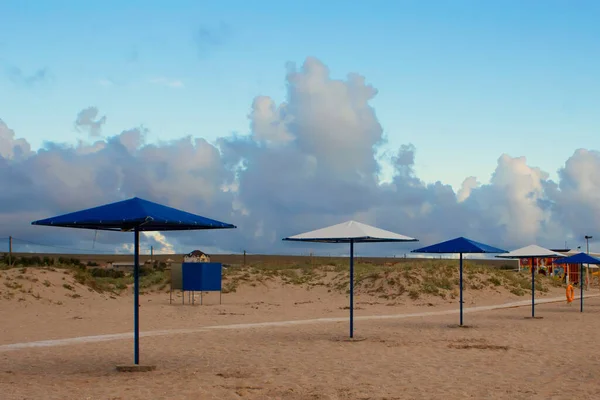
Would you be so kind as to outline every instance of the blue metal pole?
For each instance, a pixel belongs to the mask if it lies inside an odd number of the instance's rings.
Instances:
[[[581,263],[580,266],[580,312],[583,312],[583,263]]]
[[[353,300],[354,280],[354,243],[352,239],[350,242],[350,338],[353,338]]]
[[[532,318],[536,317],[535,316],[535,280],[534,263],[534,259],[532,256],[531,261],[531,266],[530,264],[531,269],[532,287]]]
[[[135,228],[134,233],[134,364],[139,364],[139,232],[138,228]]]
[[[460,253],[459,274],[459,281],[460,301],[460,324],[462,327],[463,323],[463,255],[464,254]]]

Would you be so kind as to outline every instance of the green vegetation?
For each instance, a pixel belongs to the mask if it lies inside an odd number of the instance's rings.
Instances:
[[[133,276],[117,270],[96,268],[78,268],[74,273],[74,277],[77,282],[87,286],[99,293],[108,292],[119,294],[133,284]],[[153,289],[164,290],[168,285],[170,278],[169,272],[164,269],[142,267],[140,270],[140,289],[145,289],[146,292]]]
[[[457,260],[423,260],[388,262],[369,262],[365,260],[355,260],[355,290],[357,294],[369,294],[385,299],[395,299],[406,297],[415,300],[430,296],[451,299],[458,297],[459,275]],[[349,293],[349,272],[347,259],[323,258],[316,262],[312,257],[288,259],[281,257],[273,260],[260,260],[245,266],[224,264],[223,277],[223,293],[232,293],[242,286],[256,287],[274,282],[303,287],[309,289],[320,286],[332,292]],[[62,286],[69,291],[70,297],[77,297],[74,283],[85,286],[91,291],[117,295],[130,290],[134,280],[131,274],[119,270],[99,268],[97,263],[66,257],[57,258],[33,256],[14,258],[12,267],[19,274],[4,277],[4,285],[9,289],[17,290],[22,289],[22,282],[34,282],[38,280],[29,271],[36,268],[46,271],[60,271],[64,273]],[[464,287],[465,291],[476,290],[506,291],[519,296],[529,294],[531,289],[530,275],[526,272],[521,273],[503,268],[499,264],[493,267],[468,260],[464,267]],[[140,269],[140,288],[143,293],[168,289],[171,275],[162,261],[151,267],[145,266]],[[536,275],[536,291],[546,292],[552,287],[563,287],[561,279]],[[54,285],[48,280],[42,279],[41,285],[48,287]],[[0,269],[9,269],[5,265],[0,254]]]
[[[41,257],[36,255],[30,256],[13,257],[11,261],[13,266],[11,267],[20,268],[22,274],[25,272],[27,267],[44,267],[57,266],[79,266],[83,265],[81,261],[75,258],[63,257],[57,257],[57,258],[46,256]],[[8,264],[8,254],[3,254],[0,259],[0,269],[7,269],[11,268]]]
[[[305,285],[309,287],[320,285],[324,285],[323,281],[327,276],[328,272],[340,272],[343,268],[342,263],[323,266],[313,266],[309,258],[304,263],[300,262],[281,263],[268,263],[260,262],[247,267],[235,266],[226,266],[223,272],[224,281],[223,288],[223,293],[228,293],[235,292],[238,286],[242,284],[254,285],[262,283],[266,281],[278,279],[285,284],[298,285]]]
[[[45,271],[54,271],[61,270],[64,274],[62,287],[70,291],[75,291],[75,287],[66,278],[72,276],[77,283],[87,286],[90,290],[101,293],[108,292],[115,294],[119,294],[130,287],[133,283],[133,276],[123,271],[97,267],[98,263],[92,262],[84,263],[75,258],[61,257],[55,258],[34,256],[28,257],[14,257],[12,267],[7,265],[7,257],[0,256],[0,270],[16,270],[20,273],[12,279],[6,275],[4,285],[10,289],[21,289],[22,285],[16,280],[24,280],[37,283],[38,279],[27,273],[29,269],[35,268]],[[161,262],[152,267],[145,266],[140,269],[140,289],[144,289],[146,292],[154,290],[164,290],[168,286],[170,279],[170,273],[166,269],[165,263]],[[42,285],[50,288],[53,284],[48,280],[43,280]],[[69,297],[78,298],[77,294]]]
[[[444,298],[454,298],[458,296],[459,274],[457,262],[452,260],[421,260],[413,262],[388,263],[384,265],[365,262],[355,262],[355,292],[374,295],[391,300],[405,295],[414,300],[428,295]],[[277,280],[290,285],[300,285],[309,288],[321,285],[327,287],[332,291],[349,293],[349,277],[348,264],[343,262],[333,262],[329,264],[313,266],[308,258],[306,263],[293,262],[257,263],[246,267],[230,266],[224,270],[224,278],[223,293],[235,292],[240,285],[254,286]],[[503,288],[511,293],[521,296],[530,293],[531,287],[530,274],[482,265],[469,261],[464,264],[463,277],[463,290],[499,290]],[[536,291],[548,292],[550,286],[557,287],[564,286],[559,279],[536,275]]]

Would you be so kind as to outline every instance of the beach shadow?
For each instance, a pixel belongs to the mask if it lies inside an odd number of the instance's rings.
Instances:
[[[341,342],[354,343],[361,342],[369,339],[365,336],[355,336],[351,338],[349,337],[332,337],[330,340],[334,342]]]
[[[580,308],[579,304],[571,306],[567,306],[560,308],[546,309],[543,311],[545,315],[546,314],[551,313],[549,314],[558,313],[579,313],[580,309]],[[586,308],[584,304],[584,312]]]
[[[462,324],[464,325],[456,324],[449,324],[451,325],[446,325],[446,327],[451,328],[470,329],[477,328],[477,326],[472,324]]]
[[[40,375],[64,377],[70,375],[101,376],[114,375],[121,374],[116,370],[117,365],[132,364],[132,358],[129,354],[125,357],[121,354],[103,351],[96,351],[82,352],[78,351],[72,352],[72,348],[67,352],[62,349],[57,348],[52,351],[34,351],[25,355],[18,351],[4,358],[10,358],[10,362],[5,362],[3,367],[0,370],[0,374],[21,375]],[[156,366],[155,362],[160,360],[153,360],[149,363]],[[151,360],[145,357],[144,364]]]
[[[506,351],[510,348],[509,346],[480,343],[472,344],[456,344],[450,343],[452,344],[448,344],[448,347],[454,349],[466,349],[489,350],[502,350]]]

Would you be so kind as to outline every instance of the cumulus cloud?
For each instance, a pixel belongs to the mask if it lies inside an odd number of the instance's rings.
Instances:
[[[559,170],[559,183],[548,182],[545,187],[545,192],[548,193],[549,207],[559,222],[577,237],[588,235],[595,232],[600,225],[600,152],[583,149],[578,149],[566,162],[564,167]]]
[[[143,232],[144,236],[148,239],[150,239],[150,243],[156,243],[152,245],[152,249],[154,254],[171,254],[175,253],[175,249],[172,243],[170,243],[166,237],[160,232]]]
[[[75,122],[75,126],[78,131],[83,131],[87,132],[92,137],[96,137],[101,136],[101,131],[103,126],[106,122],[106,116],[98,117],[99,112],[98,107],[88,107],[80,111],[77,115]]]
[[[0,159],[9,160],[18,160],[27,157],[31,152],[31,148],[28,142],[22,138],[16,138],[15,132],[8,127],[5,122],[0,119]]]
[[[578,149],[565,163],[556,182],[549,179],[548,173],[528,164],[524,156],[500,155],[491,182],[482,184],[475,176],[467,177],[458,192],[442,182],[426,183],[415,174],[416,149],[410,144],[401,145],[389,159],[393,178],[385,183],[379,180],[381,166],[377,155],[385,141],[383,131],[371,102],[378,92],[361,75],[351,73],[342,79],[333,79],[325,63],[308,57],[302,65],[289,64],[285,78],[288,90],[286,100],[280,103],[267,96],[255,97],[249,115],[249,135],[224,136],[212,144],[202,138],[189,136],[168,142],[146,143],[146,128],[134,127],[101,139],[100,132],[105,120],[94,106],[84,110],[77,117],[78,124],[99,140],[70,146],[51,142],[34,153],[25,139],[18,138],[4,123],[0,123],[0,180],[6,184],[0,194],[0,237],[11,235],[40,241],[89,248],[95,234],[72,230],[29,226],[30,220],[136,196],[163,203],[237,225],[237,230],[169,233],[144,236],[145,247],[152,245],[159,251],[188,251],[196,248],[234,252],[307,252],[311,250],[323,253],[348,252],[344,247],[284,243],[282,237],[353,219],[418,238],[421,245],[462,235],[508,249],[533,243],[551,247],[581,239],[600,225],[600,152]],[[95,245],[129,252],[130,234],[98,233]],[[359,246],[359,253],[380,252],[399,255],[414,245]]]
[[[466,200],[470,195],[473,190],[479,186],[479,182],[478,182],[476,177],[470,176],[463,181],[461,187],[457,193],[457,201],[462,202]]]

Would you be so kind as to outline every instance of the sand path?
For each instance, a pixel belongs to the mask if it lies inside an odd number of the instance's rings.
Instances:
[[[341,322],[347,321],[349,317],[334,317],[332,318],[323,318],[252,323],[202,326],[198,328],[158,330],[140,332],[140,337],[152,337],[205,332],[213,330],[236,330],[257,328],[280,327],[295,325],[302,325]],[[0,345],[0,352],[12,351],[42,347],[52,347],[132,339],[133,332],[126,333],[84,336],[60,339],[35,341]],[[425,312],[381,315],[355,316],[354,321],[392,319],[398,319],[459,314],[459,309]],[[463,308],[464,313],[470,313],[495,310],[531,306],[531,300],[519,301],[493,305]],[[564,297],[554,297],[545,299],[539,299],[535,301],[536,305],[566,301]],[[583,299],[600,297],[600,294],[588,294]],[[574,303],[578,303],[580,297],[576,295]]]

